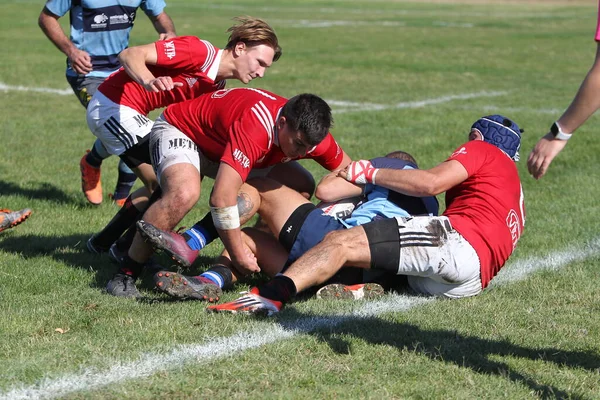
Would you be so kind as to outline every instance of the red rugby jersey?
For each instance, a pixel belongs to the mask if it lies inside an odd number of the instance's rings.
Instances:
[[[443,214],[449,218],[453,227],[474,247],[480,259],[482,287],[485,288],[502,267],[513,251],[523,231],[525,220],[524,198],[518,172],[514,161],[494,145],[481,141],[473,140],[462,145],[447,159],[459,161],[468,172],[468,179],[446,192],[446,209]]]
[[[183,86],[175,88],[169,91],[151,92],[133,80],[122,68],[110,76],[99,86],[98,90],[115,103],[130,107],[144,115],[155,109],[165,107],[171,104],[194,98],[201,94],[214,91],[225,87],[225,80],[215,82],[220,62],[222,51],[215,47],[209,42],[193,36],[180,36],[172,39],[154,42],[158,56],[156,65],[148,65],[148,69],[152,72],[155,77],[166,76],[171,76],[174,82],[182,82]]]
[[[213,161],[226,163],[236,170],[244,181],[251,169],[266,167],[291,160],[279,148],[275,128],[275,123],[287,99],[265,90],[250,88],[234,88],[203,95],[195,99],[171,105],[163,113],[165,120],[190,137],[206,157]],[[304,158],[313,158],[326,169],[333,170],[341,164],[343,157],[343,151],[329,132],[324,140],[318,145],[309,150]]]

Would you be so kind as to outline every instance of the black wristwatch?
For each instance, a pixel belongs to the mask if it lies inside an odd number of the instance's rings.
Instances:
[[[572,135],[567,133],[563,132],[560,126],[557,122],[554,122],[551,127],[550,130],[555,139],[560,140],[566,141],[570,139]]]

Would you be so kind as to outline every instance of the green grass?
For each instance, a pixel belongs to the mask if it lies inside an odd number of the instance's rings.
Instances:
[[[144,357],[165,357],[165,366],[143,377],[66,392],[31,392],[33,398],[55,395],[73,399],[145,398],[487,398],[557,398],[590,399],[600,397],[600,285],[598,246],[598,117],[593,117],[580,129],[540,182],[528,176],[524,160],[518,164],[525,194],[527,220],[524,234],[505,272],[518,269],[529,260],[551,261],[560,250],[576,253],[589,244],[593,255],[555,270],[540,271],[512,284],[493,286],[478,297],[464,300],[427,302],[404,311],[391,311],[360,317],[353,313],[369,306],[363,303],[336,303],[308,299],[292,304],[275,319],[206,314],[203,303],[173,301],[153,291],[147,276],[142,289],[145,299],[139,302],[108,297],[102,290],[115,268],[107,259],[85,252],[85,240],[108,222],[117,209],[107,201],[99,207],[88,207],[80,191],[78,160],[94,139],[86,127],[84,111],[74,96],[9,90],[0,92],[0,208],[32,208],[34,213],[29,221],[0,235],[0,301],[3,307],[0,329],[0,397],[19,387],[45,387],[43,382],[95,371],[101,376],[116,365],[139,364]],[[471,122],[487,113],[503,113],[515,119],[524,130],[522,160],[569,103],[594,59],[595,2],[464,4],[388,1],[224,1],[213,3],[170,0],[168,10],[181,34],[197,35],[223,46],[232,16],[250,14],[273,22],[285,54],[255,86],[287,96],[311,91],[331,101],[364,102],[389,106],[469,93],[504,92],[499,95],[377,111],[348,111],[337,105],[333,133],[352,158],[368,158],[401,148],[414,154],[424,169],[443,161],[465,139]],[[13,86],[65,89],[64,59],[36,26],[42,2],[9,0],[3,4],[0,40],[6,45],[0,63],[0,83]],[[219,339],[239,336],[241,344],[285,330],[298,329],[297,333],[273,342],[212,357],[203,353],[176,365],[167,358],[182,345],[191,351],[214,347]],[[131,45],[148,43],[157,37],[141,12],[131,39]],[[199,204],[181,223],[188,226],[204,214],[212,182],[205,183]],[[117,159],[111,158],[102,169],[105,194],[113,190]],[[219,242],[208,247],[193,271],[201,271],[222,248]],[[319,28],[301,27],[302,21],[343,21],[347,24]],[[302,162],[318,179],[325,173],[316,163]],[[240,284],[223,299],[233,300],[248,284]]]

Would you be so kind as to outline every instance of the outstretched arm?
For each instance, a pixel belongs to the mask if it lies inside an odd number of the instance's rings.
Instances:
[[[243,182],[239,174],[234,168],[227,164],[222,162],[218,171],[210,198],[211,212],[215,226],[224,245],[231,256],[232,261],[237,270],[244,274],[248,274],[261,271],[255,257],[243,243],[241,234],[239,214],[237,204],[237,200],[238,192]]]
[[[459,162],[455,160],[446,161],[433,168],[426,170],[411,169],[403,170],[380,168],[374,168],[370,162],[366,160],[361,160],[352,163],[346,168],[337,174],[350,182],[361,183],[373,183],[404,194],[417,197],[434,196],[446,191],[462,182],[468,178],[468,173],[464,166]]]
[[[557,121],[563,132],[568,134],[572,133],[576,130],[596,111],[600,108],[600,43],[598,43],[596,55],[594,63],[581,85],[575,97],[567,109]],[[536,180],[541,178],[546,172],[554,157],[558,155],[566,145],[567,141],[563,140],[555,139],[551,133],[546,133],[537,143],[528,158],[528,170]]]

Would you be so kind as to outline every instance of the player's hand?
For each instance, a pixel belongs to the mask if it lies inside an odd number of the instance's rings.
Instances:
[[[248,247],[245,247],[244,258],[240,259],[232,259],[234,266],[238,271],[244,275],[248,275],[253,273],[260,272],[260,268],[257,263],[257,260],[255,256]]]
[[[183,82],[173,82],[172,77],[168,76],[164,76],[155,78],[144,84],[145,89],[151,92],[169,91],[175,88],[175,87],[179,87],[183,86]]]
[[[528,158],[527,164],[530,174],[536,179],[540,179],[546,172],[553,159],[566,145],[567,141],[555,139],[551,133],[548,133],[538,141]]]
[[[91,72],[93,68],[90,55],[86,52],[76,48],[68,54],[68,58],[72,68],[77,74],[81,75],[85,75]]]
[[[171,39],[176,37],[176,34],[172,32],[169,32],[165,33],[160,33],[159,36],[159,41]]]
[[[340,171],[337,175],[342,177],[348,181],[356,184],[360,184],[375,183],[375,177],[378,171],[378,169],[374,167],[370,161],[366,160],[352,161],[348,166]]]

